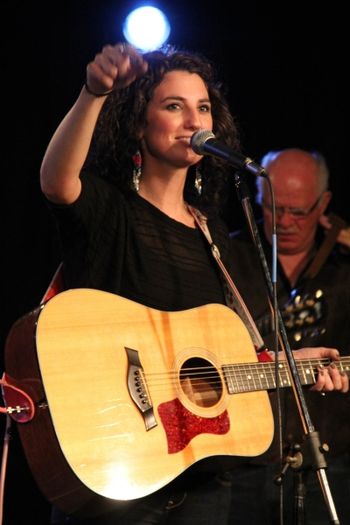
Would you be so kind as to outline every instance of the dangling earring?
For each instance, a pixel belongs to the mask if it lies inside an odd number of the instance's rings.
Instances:
[[[196,169],[195,176],[195,183],[194,181],[195,188],[199,196],[201,195],[202,191],[202,177],[199,166],[197,165],[195,169]]]
[[[138,150],[132,158],[134,165],[133,169],[133,173],[132,180],[134,189],[137,193],[139,190],[139,188],[142,171],[142,159],[141,152]]]

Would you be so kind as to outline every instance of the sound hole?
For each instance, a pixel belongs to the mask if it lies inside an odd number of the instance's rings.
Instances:
[[[215,367],[208,361],[202,358],[195,357],[187,360],[183,365],[180,371],[180,384],[183,391],[190,401],[201,407],[210,407],[217,404],[222,394],[222,386],[221,379]]]

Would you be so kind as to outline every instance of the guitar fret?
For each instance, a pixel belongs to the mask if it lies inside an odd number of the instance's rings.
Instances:
[[[239,385],[240,392],[248,391],[247,390],[247,388],[242,381],[242,375],[244,372],[245,367],[243,367],[240,365],[239,364],[237,370],[238,374],[236,375],[238,375],[240,380]]]
[[[263,374],[261,374],[261,368],[258,364],[255,368],[251,365],[250,366],[250,371],[251,375],[254,379],[254,390],[262,390],[264,387],[262,385]]]
[[[284,384],[283,375],[283,365],[279,363],[278,368],[278,375],[279,385],[283,385]]]
[[[286,367],[284,363],[279,363],[278,367],[279,375],[279,385],[283,387],[290,386],[290,380],[287,367]]]
[[[228,391],[231,394],[237,393],[241,391],[238,384],[238,376],[239,375],[234,372],[234,365],[223,365],[223,371]]]
[[[275,362],[254,362],[250,363],[245,363],[226,365],[222,367],[227,387],[229,394],[241,393],[255,391],[274,389],[276,388],[275,368]],[[306,385],[315,384],[317,380],[317,367],[322,366],[326,366],[330,364],[328,359],[312,359],[306,360],[296,361],[297,371],[302,385]],[[278,363],[278,379],[280,387],[291,387],[291,380],[289,374],[289,370],[285,362]],[[350,374],[350,357],[344,357],[340,362],[336,362],[336,366],[343,372]]]
[[[259,385],[258,387],[257,381],[259,378],[260,377],[256,377],[256,373],[255,375],[253,370],[252,372],[252,375],[254,383],[254,390],[259,390]]]
[[[261,365],[258,370],[259,381],[260,383],[261,389],[265,390],[269,388],[269,382],[266,373],[265,374],[264,369]]]
[[[303,372],[304,381],[303,385],[307,384],[314,383],[316,382],[316,378],[314,370],[314,368],[311,363],[312,362],[308,361],[308,366],[306,367],[302,364],[304,363],[301,364]]]
[[[262,371],[261,367],[257,366],[256,368],[257,370],[257,374],[254,370],[254,366],[250,364],[250,374],[253,378],[254,386],[254,390],[262,390],[266,388],[263,384],[262,380],[266,377],[262,372]]]
[[[235,387],[234,380],[236,380],[236,376],[233,372],[233,366],[231,365],[224,365],[223,368],[224,375],[229,393],[232,394],[239,391],[237,387],[237,380],[236,383],[236,389]]]
[[[346,373],[349,375],[350,369],[350,362],[348,359],[344,358],[339,362],[336,363],[341,372]]]
[[[252,376],[250,372],[248,371],[251,371],[251,367],[250,364],[248,364],[242,369],[241,369],[242,389],[245,391],[249,391],[250,388],[252,388]]]
[[[336,363],[342,372],[347,373],[349,376],[350,370],[350,359],[347,357],[341,359],[341,361]]]
[[[248,365],[247,366],[242,369],[244,370],[241,370],[241,374],[242,390],[247,391],[251,390],[252,388],[252,380],[251,367],[252,366]]]
[[[258,371],[257,377],[259,382],[259,387],[262,391],[263,390],[262,381],[261,382],[263,375],[262,373],[261,375],[260,368],[262,367],[260,367],[259,366]]]
[[[245,392],[247,390],[247,386],[244,382],[243,377],[244,379],[244,368],[242,371],[242,367],[239,366],[238,368],[239,372],[240,386],[240,388],[241,392]]]
[[[241,392],[242,390],[241,383],[240,385],[240,380],[239,367],[238,370],[236,372],[236,384],[237,392]]]
[[[275,388],[276,385],[274,367],[274,363],[270,363],[268,368],[269,376],[269,388]]]
[[[251,385],[252,380],[252,376],[251,371],[252,370],[250,365],[247,365],[243,371],[243,373],[241,369],[242,385],[242,390],[244,391],[248,391],[252,389],[252,383]]]
[[[306,370],[304,366],[300,366],[302,367],[298,369],[300,379],[302,384],[306,384],[306,379],[305,370]]]
[[[238,392],[244,392],[245,389],[243,387],[241,375],[242,373],[239,366],[238,365],[238,370],[236,372],[237,378],[237,382]]]

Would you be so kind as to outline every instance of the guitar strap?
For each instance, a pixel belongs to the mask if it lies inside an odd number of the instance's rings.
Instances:
[[[264,350],[266,346],[245,303],[221,259],[220,252],[218,248],[213,241],[207,224],[207,217],[204,215],[197,209],[189,205],[187,205],[189,211],[194,218],[196,223],[204,235],[210,246],[212,254],[222,273],[226,304],[238,314],[246,326],[257,350],[258,351]]]
[[[315,255],[310,265],[306,271],[303,276],[304,279],[311,279],[317,275],[323,264],[327,258],[336,242],[339,231],[347,226],[347,223],[343,219],[338,216],[334,214],[330,214],[329,218],[332,224],[331,229],[327,233],[321,245]]]
[[[63,275],[62,269],[63,267],[63,262],[61,262],[58,267],[54,275],[51,280],[47,289],[40,302],[40,306],[44,304],[55,295],[59,293],[64,290]]]

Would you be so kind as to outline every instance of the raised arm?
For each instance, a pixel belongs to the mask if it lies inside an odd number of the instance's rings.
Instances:
[[[53,202],[69,204],[77,199],[81,191],[80,173],[87,156],[95,126],[100,112],[109,92],[126,87],[147,70],[147,64],[133,47],[126,44],[118,44],[114,46],[107,45],[103,48],[102,52],[96,55],[94,60],[87,65],[87,80],[76,102],[57,128],[47,148],[41,167],[41,187],[44,194]]]

